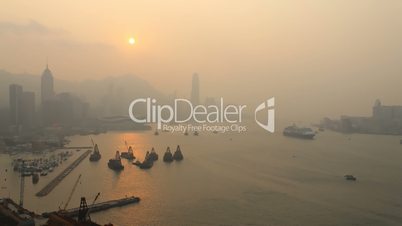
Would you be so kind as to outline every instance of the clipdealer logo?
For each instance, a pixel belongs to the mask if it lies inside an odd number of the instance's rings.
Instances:
[[[131,120],[137,123],[156,123],[158,130],[162,129],[172,131],[180,131],[188,129],[198,131],[214,131],[214,130],[223,132],[232,131],[243,132],[247,131],[246,126],[242,125],[242,118],[247,105],[232,105],[234,104],[225,105],[223,98],[220,98],[219,104],[215,105],[193,105],[188,99],[175,99],[173,105],[159,105],[156,99],[148,97],[149,98],[139,98],[132,101],[129,106],[129,115]],[[274,96],[260,104],[255,110],[255,120],[258,125],[265,130],[271,133],[273,133],[275,129],[275,112],[274,108],[275,102]],[[257,113],[267,109],[267,123],[260,122],[257,118]],[[143,118],[137,117],[133,111],[137,109],[146,110]],[[189,111],[179,117],[179,110],[184,108],[189,109]],[[194,122],[200,124],[196,126],[190,124],[185,127],[180,124]],[[171,126],[172,123],[181,125],[178,126]],[[219,125],[216,124],[227,124],[225,125]]]

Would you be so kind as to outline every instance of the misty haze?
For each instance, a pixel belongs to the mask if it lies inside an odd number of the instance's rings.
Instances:
[[[402,2],[370,0],[360,1],[285,0],[219,1],[129,1],[101,2],[92,0],[78,3],[46,0],[39,2],[7,1],[0,8],[0,226],[23,225],[336,225],[402,225],[402,91]]]

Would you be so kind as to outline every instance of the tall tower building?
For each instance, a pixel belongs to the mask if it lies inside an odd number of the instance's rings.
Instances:
[[[42,74],[41,81],[41,101],[42,105],[48,100],[52,98],[54,95],[54,85],[53,76],[47,65],[46,64],[46,68]]]
[[[9,87],[9,96],[10,116],[10,124],[13,125],[19,125],[21,124],[22,114],[22,98],[23,90],[22,86],[15,84],[11,84]]]
[[[200,104],[200,98],[199,81],[199,77],[197,73],[194,73],[192,79],[192,85],[191,98],[191,102],[193,105],[197,105]]]

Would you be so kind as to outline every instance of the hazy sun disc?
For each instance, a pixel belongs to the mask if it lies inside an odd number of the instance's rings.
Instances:
[[[135,39],[132,37],[128,39],[130,40],[128,41],[130,45],[134,45],[135,43]]]

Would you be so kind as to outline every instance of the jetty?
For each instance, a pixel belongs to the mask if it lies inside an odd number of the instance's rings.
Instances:
[[[120,199],[112,200],[98,203],[90,205],[88,205],[88,209],[89,209],[91,213],[98,212],[113,208],[125,206],[131,204],[137,203],[141,200],[140,199],[139,197],[131,196],[132,197],[127,197]],[[77,217],[79,212],[79,208],[77,207],[78,208],[74,208],[66,210],[61,212],[62,215],[70,217]],[[41,214],[43,217],[47,217],[53,213],[57,213],[55,212],[49,212]]]
[[[37,193],[36,192],[36,196],[41,197],[48,195],[58,184],[82,162],[91,152],[91,150],[88,150],[85,152],[79,157],[70,165],[65,169],[57,176],[51,181],[41,190]]]

